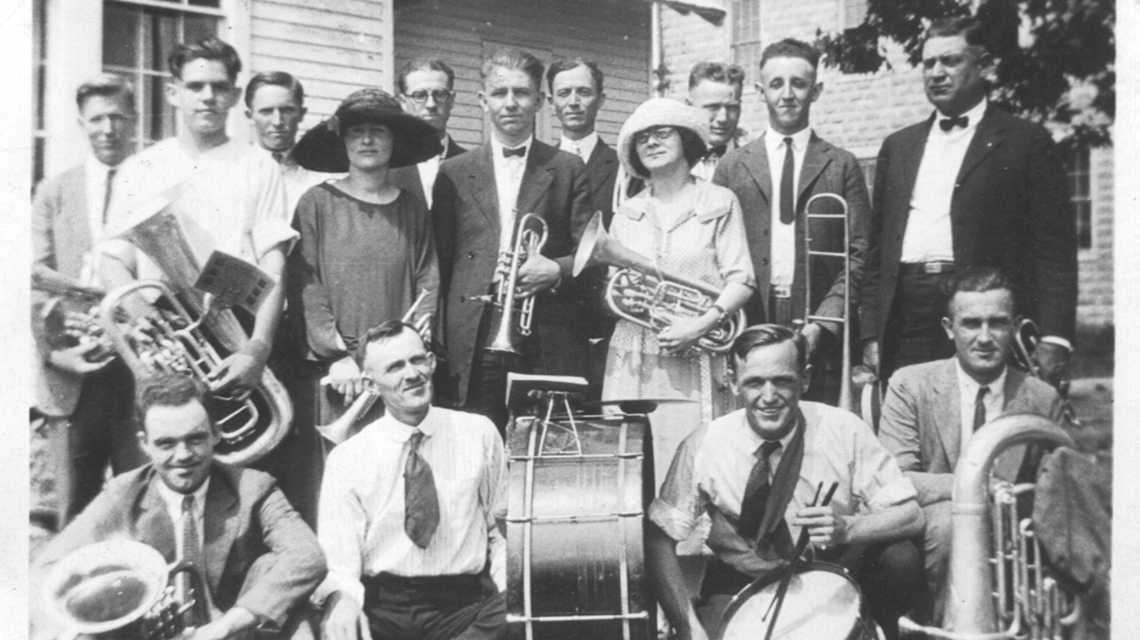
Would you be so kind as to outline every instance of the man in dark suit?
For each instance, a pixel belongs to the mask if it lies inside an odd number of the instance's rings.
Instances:
[[[936,111],[929,119],[892,134],[884,141],[877,163],[862,311],[863,359],[885,379],[899,367],[952,356],[953,347],[939,324],[947,298],[941,288],[945,275],[967,266],[993,266],[1001,269],[1010,277],[1022,315],[1035,319],[1044,337],[1033,355],[1053,385],[1066,377],[1075,325],[1077,284],[1075,224],[1068,205],[1065,173],[1049,133],[1044,128],[1008,114],[988,103],[986,77],[994,65],[978,22],[968,17],[937,21],[927,30],[922,62],[926,94]]]
[[[935,624],[941,622],[951,529],[951,495],[955,468],[974,430],[1003,414],[1030,413],[1041,415],[1063,424],[1063,402],[1057,392],[1046,383],[1009,366],[1015,324],[1013,291],[1009,280],[994,268],[972,267],[956,273],[951,282],[949,305],[941,325],[957,351],[954,357],[901,368],[892,376],[883,408],[879,438],[898,461],[901,469],[914,483],[925,517],[925,559],[927,582],[933,599]],[[1000,458],[996,468],[1007,480],[1015,479],[1022,457],[1022,448],[1015,448]]]
[[[413,166],[392,169],[389,173],[390,178],[397,187],[407,190],[416,195],[430,208],[433,187],[441,162],[467,152],[447,133],[447,125],[455,99],[454,82],[455,72],[442,60],[435,58],[416,58],[403,65],[397,80],[403,110],[420,118],[432,125],[438,133],[443,150],[440,155]]]
[[[143,463],[130,427],[132,379],[128,368],[116,360],[104,340],[76,341],[50,327],[52,320],[71,315],[67,302],[50,305],[52,297],[34,290],[32,324],[38,355],[34,360],[37,396],[33,412],[34,421],[47,427],[59,500],[60,525],[76,515],[97,495],[109,461],[117,474]],[[95,243],[101,238],[114,174],[132,150],[130,136],[135,116],[134,92],[119,76],[101,75],[81,85],[77,91],[80,125],[88,137],[92,152],[83,163],[41,184],[35,196],[32,221],[34,279],[64,285],[98,286]]]
[[[311,629],[300,630],[307,608],[299,606],[324,578],[327,567],[316,537],[280,493],[271,476],[254,470],[228,467],[212,460],[219,434],[204,406],[206,385],[185,375],[165,374],[140,383],[138,406],[141,428],[138,437],[152,463],[112,480],[98,498],[35,559],[32,576],[41,576],[59,560],[85,545],[122,537],[155,547],[168,562],[187,559],[203,571],[212,610],[212,621],[196,621],[192,640],[257,637],[298,637]],[[50,622],[33,611],[37,637],[51,637]]]
[[[506,369],[549,374],[580,375],[585,374],[585,338],[581,327],[578,288],[571,276],[574,250],[589,216],[589,184],[582,161],[569,152],[561,151],[534,139],[534,117],[541,105],[543,64],[533,55],[513,48],[495,52],[483,65],[480,101],[492,124],[491,139],[479,149],[442,163],[435,185],[432,210],[443,291],[444,341],[450,355],[449,372],[452,383],[448,400],[492,418],[502,430],[507,418],[504,395]],[[481,349],[497,326],[485,296],[493,294],[500,279],[508,277],[496,268],[501,253],[513,251],[517,224],[526,213],[533,213],[545,220],[549,234],[541,252],[533,252],[518,270],[517,291],[519,299],[535,295],[534,333],[517,341],[522,357],[491,353]]]
[[[810,128],[810,107],[821,95],[824,85],[817,81],[818,51],[804,42],[787,39],[769,46],[762,54],[758,88],[768,107],[769,127],[758,139],[725,156],[716,169],[712,182],[732,189],[744,207],[745,228],[760,289],[745,308],[749,324],[768,323],[788,325],[794,320],[804,320],[809,312],[815,316],[847,319],[855,307],[866,247],[866,224],[870,205],[863,173],[854,155],[819,138]],[[841,323],[812,321],[803,328],[814,368],[808,399],[836,404],[841,371]],[[808,264],[804,236],[809,229],[804,210],[809,199],[820,193],[835,193],[846,200],[852,241],[844,248],[843,220],[816,220],[811,223],[812,251],[846,252],[851,262],[850,307],[844,305],[845,278],[842,258],[815,256]],[[842,212],[841,206],[833,199],[824,199],[813,205],[812,211]],[[812,309],[805,309],[805,289],[811,292]]]
[[[576,154],[586,163],[586,171],[590,184],[590,212],[601,212],[607,229],[613,214],[613,194],[619,166],[617,152],[600,138],[595,129],[596,118],[605,101],[604,74],[596,63],[579,58],[555,61],[547,71],[548,99],[561,125],[562,133],[557,148]],[[610,337],[615,325],[615,318],[608,312],[603,299],[606,268],[590,268],[579,276],[583,290],[583,317],[589,345],[587,379],[591,386],[591,395],[600,398]]]

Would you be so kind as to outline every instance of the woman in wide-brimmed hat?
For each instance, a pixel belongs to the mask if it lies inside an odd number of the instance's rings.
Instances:
[[[725,357],[690,348],[722,318],[734,315],[751,295],[756,284],[746,241],[740,205],[732,191],[693,177],[689,170],[705,154],[709,133],[708,116],[704,111],[672,99],[654,98],[640,105],[622,126],[618,141],[619,158],[628,173],[646,181],[646,189],[618,207],[609,229],[615,240],[652,261],[661,271],[700,279],[721,292],[714,305],[701,315],[676,322],[657,332],[619,319],[609,345],[603,398],[676,398],[696,401],[692,403],[662,403],[652,416],[656,477],[663,480],[679,444],[688,433],[735,408],[728,385]]]
[[[358,341],[370,327],[404,316],[422,290],[430,291],[414,313],[414,321],[435,312],[439,275],[435,248],[425,204],[420,198],[393,185],[388,173],[391,168],[413,165],[442,152],[437,133],[427,122],[402,112],[397,100],[380,89],[362,89],[351,94],[336,110],[335,115],[305,134],[293,152],[300,166],[323,172],[347,172],[346,178],[317,185],[304,194],[298,204],[294,223],[301,235],[290,257],[291,305],[299,305],[304,328],[294,325],[295,338],[307,346],[309,390],[315,394],[308,407],[297,407],[298,421],[307,419],[303,413],[315,413],[306,420],[325,425],[337,418],[364,388],[357,357]],[[318,381],[327,376],[329,385],[322,389]]]

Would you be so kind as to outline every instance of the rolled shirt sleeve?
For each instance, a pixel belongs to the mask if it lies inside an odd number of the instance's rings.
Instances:
[[[678,448],[657,498],[651,503],[648,514],[650,520],[671,538],[679,542],[685,540],[697,527],[700,516],[707,508],[707,502],[699,486],[697,469],[699,452],[708,427],[704,426],[688,436]]]
[[[855,464],[852,491],[871,513],[917,499],[917,493],[913,484],[902,472],[896,460],[879,441],[868,426],[852,414],[851,418],[855,432],[853,459]]]

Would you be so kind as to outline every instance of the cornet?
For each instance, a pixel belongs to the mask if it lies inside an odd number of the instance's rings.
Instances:
[[[548,238],[548,227],[544,219],[534,213],[527,213],[519,219],[516,229],[513,251],[501,255],[498,266],[499,286],[493,299],[486,297],[480,298],[496,305],[498,312],[498,324],[486,349],[492,352],[516,355],[522,354],[514,343],[516,291],[519,270],[529,257],[540,254]],[[535,299],[533,295],[523,300],[518,310],[517,331],[522,336],[531,335]]]

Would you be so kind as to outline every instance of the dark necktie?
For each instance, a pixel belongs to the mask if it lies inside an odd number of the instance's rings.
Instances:
[[[939,121],[939,125],[944,132],[949,132],[956,127],[960,127],[964,129],[968,126],[969,122],[968,116],[961,116],[953,118],[947,118]]]
[[[107,173],[103,206],[102,217],[103,224],[106,225],[107,221],[107,216],[111,199],[113,180],[118,168],[110,168]]]
[[[704,159],[714,162],[718,161],[718,159],[724,156],[727,150],[727,144],[722,144],[710,148]]]
[[[191,494],[183,497],[181,513],[181,528],[182,532],[181,547],[181,559],[193,563],[201,576],[205,579],[205,572],[204,559],[197,529],[197,519],[195,513],[195,496]],[[188,574],[181,574],[183,582],[183,600],[187,599],[192,592],[193,587]],[[193,593],[194,598],[208,598],[208,594],[202,593]],[[196,621],[201,624],[209,621]],[[186,624],[194,624],[188,620]],[[194,614],[192,609],[190,615]]]
[[[986,409],[984,399],[989,391],[988,386],[981,386],[978,391],[975,402],[975,406],[973,424],[973,431],[976,431],[986,423]]]
[[[785,154],[781,176],[780,197],[780,221],[785,224],[792,224],[795,219],[794,155],[791,137],[785,137],[783,141],[785,146]]]
[[[285,158],[285,152],[276,151],[271,154],[275,162],[280,165],[282,164]]]
[[[781,446],[780,441],[764,441],[754,454],[758,458],[748,478],[742,503],[741,514],[739,521],[739,532],[741,536],[747,539],[755,538],[763,517],[770,488],[769,478],[771,471],[769,460],[771,454]]]
[[[409,538],[420,548],[427,548],[439,524],[440,516],[438,498],[431,468],[419,453],[419,448],[424,436],[421,430],[415,429],[409,440],[409,452],[404,470],[405,488],[405,531]]]
[[[518,157],[521,158],[525,157],[526,151],[526,145],[515,148],[507,148],[505,146],[502,150],[504,158]]]

